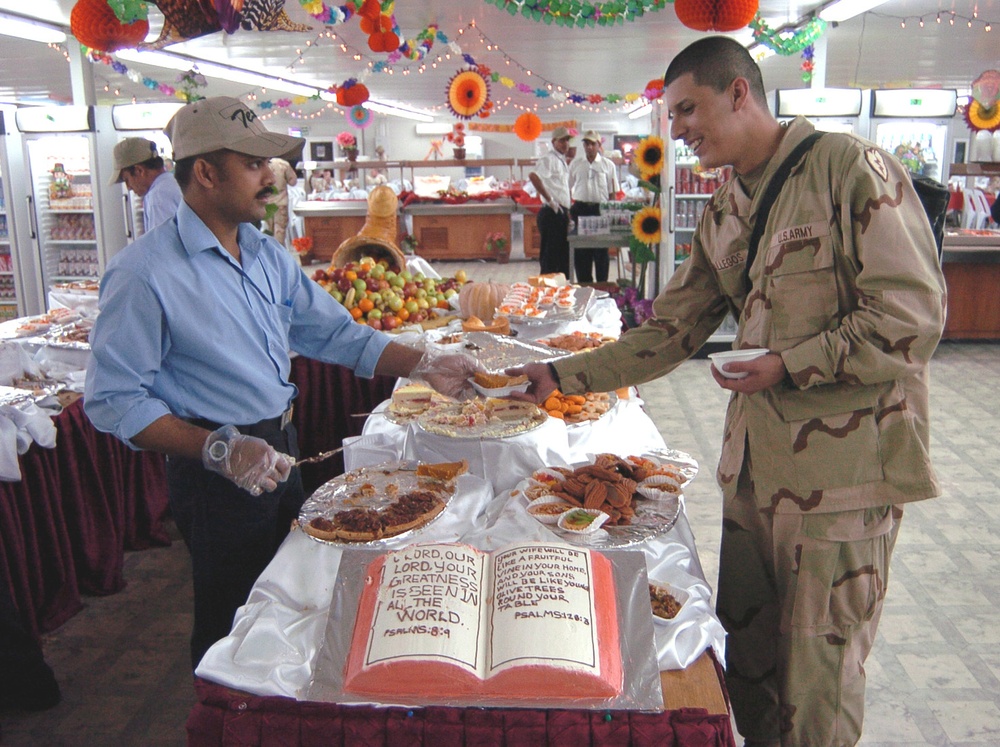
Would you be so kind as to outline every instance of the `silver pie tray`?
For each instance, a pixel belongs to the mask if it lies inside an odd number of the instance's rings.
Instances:
[[[415,470],[417,463],[413,461],[390,461],[381,464],[355,469],[338,476],[320,486],[304,503],[300,510],[298,522],[303,527],[315,518],[322,517],[332,520],[333,516],[340,511],[355,508],[385,509],[404,493],[416,490],[427,490],[427,486],[419,481]],[[391,543],[396,544],[399,539],[415,536],[434,523],[445,513],[454,493],[453,486],[451,490],[438,492],[445,503],[445,509],[423,526],[382,539],[363,542],[340,540],[325,540],[303,532],[309,538],[320,543],[342,546],[379,548]],[[359,495],[362,485],[371,485],[371,495]]]
[[[632,504],[636,512],[631,524],[620,526],[610,526],[606,524],[596,531],[588,534],[566,531],[552,525],[545,526],[568,543],[595,549],[614,549],[632,547],[649,541],[671,530],[679,517],[682,509],[681,493],[654,500],[643,497],[635,497]],[[673,450],[660,450],[640,455],[660,462],[672,464],[679,468],[683,477],[682,488],[687,486],[698,472],[697,461],[685,453]],[[574,464],[574,468],[593,463],[591,460]],[[523,492],[526,481],[519,484],[518,489]]]
[[[560,350],[535,342],[518,340],[514,337],[486,332],[466,332],[463,337],[464,343],[461,347],[460,351],[474,356],[489,372],[500,372],[506,369],[532,363],[545,362],[572,355],[569,351]]]
[[[438,405],[431,408],[416,419],[417,426],[425,432],[457,439],[501,439],[520,435],[532,431],[545,423],[549,416],[544,410],[528,403],[516,403],[503,399],[504,404],[523,406],[525,414],[521,417],[509,419],[490,419],[485,422],[466,425],[455,422],[442,422],[443,418],[460,420],[467,407],[471,407],[482,400],[470,400],[470,401]]]

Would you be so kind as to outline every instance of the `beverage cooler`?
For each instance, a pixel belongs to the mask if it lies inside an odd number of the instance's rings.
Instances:
[[[913,174],[928,177],[947,184],[949,163],[948,137],[950,121],[957,111],[957,92],[953,89],[876,89],[871,92],[871,115],[869,139],[898,158]]]
[[[867,137],[867,122],[862,120],[863,102],[863,93],[861,89],[841,88],[804,88],[800,89],[778,89],[773,94],[773,105],[776,118],[780,121],[788,121],[797,116],[805,116],[819,131],[855,134]]]
[[[38,300],[39,296],[37,284],[31,272],[27,272],[22,261],[24,244],[19,245],[18,226],[27,224],[27,211],[22,198],[24,180],[17,177],[24,172],[22,148],[20,138],[14,126],[14,107],[0,111],[0,321],[39,313],[43,310]]]
[[[115,130],[115,143],[129,137],[142,137],[156,143],[159,155],[169,162],[172,155],[172,150],[170,142],[163,130],[173,114],[184,105],[180,103],[115,104],[111,109],[112,122]],[[144,233],[142,199],[122,183],[117,185],[121,192],[120,200],[125,226],[126,240],[130,243]]]
[[[46,294],[55,287],[95,286],[109,259],[126,244],[126,232],[121,207],[121,189],[107,184],[112,171],[112,151],[116,140],[109,109],[84,106],[18,108],[16,112],[17,127],[23,140],[27,181],[28,224],[26,245],[20,248],[25,264],[30,259],[40,280],[41,293]],[[42,303],[48,306],[47,295]]]

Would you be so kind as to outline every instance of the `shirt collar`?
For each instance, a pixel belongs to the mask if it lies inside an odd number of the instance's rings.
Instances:
[[[177,212],[178,230],[181,242],[189,257],[208,250],[217,249],[229,257],[215,235],[185,201],[182,201]],[[242,257],[242,265],[247,266],[260,255],[265,239],[264,235],[249,223],[241,223],[238,227],[237,239]]]

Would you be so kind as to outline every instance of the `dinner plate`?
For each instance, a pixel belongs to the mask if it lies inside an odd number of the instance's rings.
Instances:
[[[535,429],[544,424],[549,417],[545,411],[530,403],[510,400],[497,400],[477,398],[463,402],[435,405],[416,419],[417,426],[426,432],[458,439],[500,439],[519,435]]]
[[[414,462],[397,460],[355,469],[338,476],[323,484],[304,502],[299,514],[299,524],[303,527],[315,518],[321,517],[332,520],[337,512],[354,508],[368,508],[376,510],[387,508],[399,497],[411,491],[428,489],[426,481],[417,477]],[[446,512],[454,490],[438,491],[447,507],[426,524],[418,528],[382,539],[365,542],[321,539],[306,533],[309,538],[325,544],[368,547],[380,547],[399,539],[416,535],[439,519]]]
[[[642,497],[633,497],[631,504],[636,512],[629,525],[604,525],[590,535],[564,531],[551,525],[546,526],[562,539],[572,544],[598,549],[608,549],[625,548],[641,544],[669,531],[673,528],[681,512],[681,493],[667,494],[656,500]],[[682,487],[690,483],[697,473],[697,462],[689,455],[675,450],[663,450],[657,452],[645,453],[642,457],[677,467],[683,477]],[[516,489],[523,495],[534,482],[529,478],[519,483]],[[595,462],[591,460],[572,465],[573,469]]]

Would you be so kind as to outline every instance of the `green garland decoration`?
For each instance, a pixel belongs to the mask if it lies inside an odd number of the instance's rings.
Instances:
[[[147,20],[148,14],[148,4],[143,0],[107,0],[107,4],[112,9],[120,23],[127,25],[139,20]]]
[[[827,26],[826,22],[816,16],[804,26],[792,32],[782,32],[770,28],[758,12],[750,23],[755,41],[765,45],[776,53],[783,56],[789,56],[797,54],[821,37]]]
[[[646,13],[662,10],[667,4],[668,0],[608,0],[604,2],[590,3],[577,0],[485,0],[485,2],[507,11],[511,16],[519,15],[530,20],[567,27],[607,26],[638,20]]]

